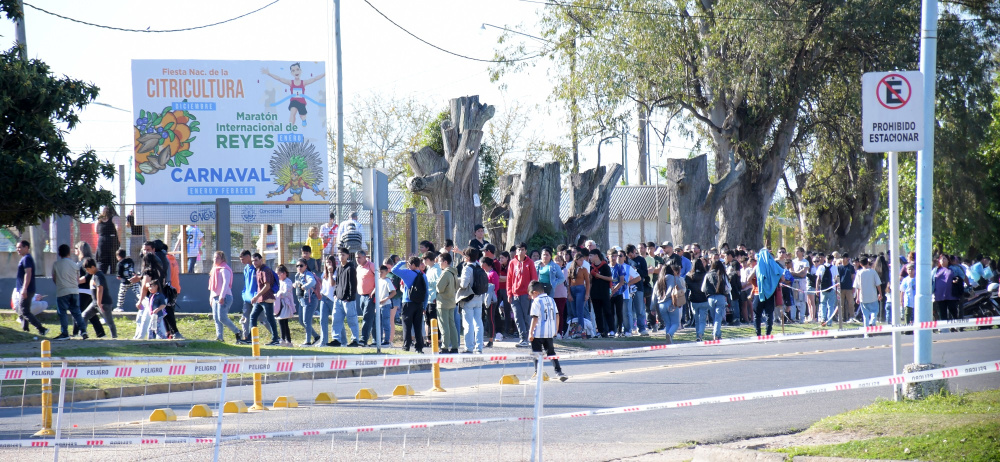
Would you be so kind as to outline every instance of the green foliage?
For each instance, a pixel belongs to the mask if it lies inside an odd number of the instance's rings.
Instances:
[[[17,47],[0,54],[0,163],[3,167],[0,177],[0,197],[4,197],[4,206],[0,208],[0,227],[23,227],[36,224],[52,215],[95,216],[102,206],[111,204],[114,197],[111,192],[98,187],[100,178],[114,179],[115,166],[100,160],[92,149],[78,154],[72,154],[59,127],[64,123],[68,131],[74,129],[79,121],[78,112],[98,96],[98,88],[83,81],[52,76],[48,65],[39,60],[21,61]],[[8,2],[1,5],[7,14],[12,14]]]
[[[496,205],[493,196],[498,179],[498,158],[494,149],[490,145],[483,143],[480,148],[479,168],[480,170],[480,189],[479,193],[481,200],[482,210],[491,210]]]
[[[443,110],[437,114],[437,116],[424,126],[418,139],[418,145],[429,147],[439,153],[443,153],[444,149],[441,128],[443,122],[450,119],[450,110]]]
[[[560,244],[566,243],[567,236],[565,232],[553,229],[551,225],[547,223],[540,223],[537,232],[528,239],[527,246],[529,250],[536,250],[546,246],[554,248]]]

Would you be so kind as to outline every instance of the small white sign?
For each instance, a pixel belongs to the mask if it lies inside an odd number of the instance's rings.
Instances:
[[[863,149],[867,152],[916,151],[924,149],[923,75],[920,71],[865,72],[862,84],[862,105]]]

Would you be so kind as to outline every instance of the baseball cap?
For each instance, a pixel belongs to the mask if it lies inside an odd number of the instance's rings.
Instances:
[[[673,243],[670,241],[664,241],[661,245],[661,247],[673,247]]]

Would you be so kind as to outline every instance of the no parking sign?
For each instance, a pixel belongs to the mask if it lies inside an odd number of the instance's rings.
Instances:
[[[863,149],[867,152],[916,151],[924,149],[924,137],[923,74],[918,71],[871,72],[863,74],[862,91],[862,103]]]

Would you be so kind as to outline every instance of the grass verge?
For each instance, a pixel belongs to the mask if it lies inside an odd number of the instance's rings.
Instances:
[[[1000,461],[1000,389],[956,395],[936,395],[920,401],[907,400],[900,402],[882,400],[863,408],[823,419],[812,426],[807,432],[822,433],[844,432],[860,436],[847,443],[827,445],[794,447],[777,450],[792,457],[800,455],[873,459],[920,460],[929,461]]]

